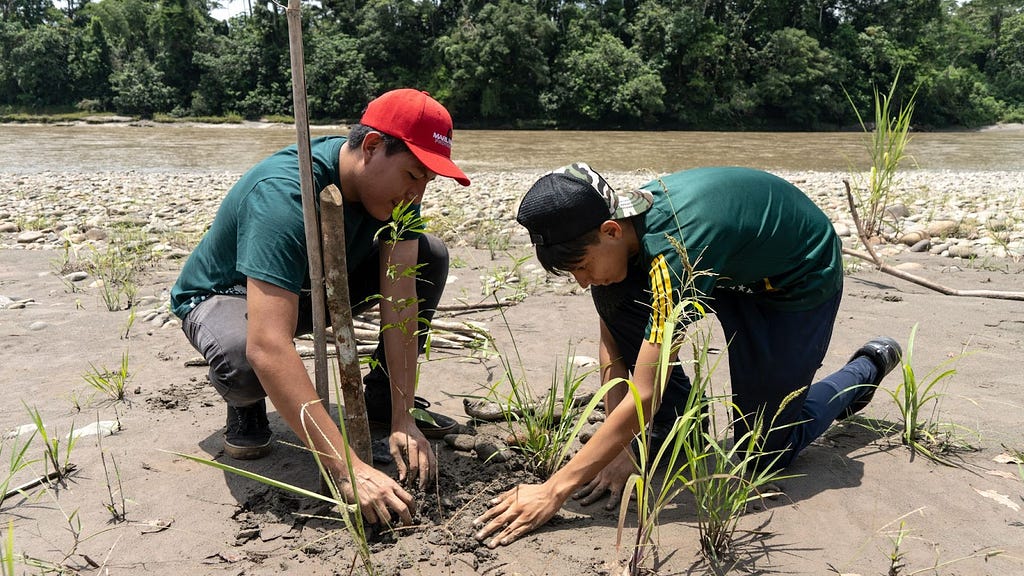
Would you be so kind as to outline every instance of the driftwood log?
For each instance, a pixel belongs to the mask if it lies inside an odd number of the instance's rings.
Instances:
[[[944,294],[954,296],[978,297],[1024,301],[1024,293],[1019,292],[984,290],[959,290],[926,279],[888,265],[874,249],[868,237],[858,214],[849,181],[843,180],[846,190],[847,199],[860,241],[865,246],[866,252],[859,251],[844,247],[843,253],[873,263],[880,271]]]

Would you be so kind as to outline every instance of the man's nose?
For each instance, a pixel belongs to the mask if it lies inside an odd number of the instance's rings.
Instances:
[[[415,185],[406,191],[405,198],[408,201],[414,204],[420,204],[425,191],[426,183]]]

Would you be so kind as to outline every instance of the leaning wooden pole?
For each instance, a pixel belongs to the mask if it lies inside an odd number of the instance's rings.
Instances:
[[[372,462],[371,440],[366,411],[358,355],[357,341],[354,328],[347,274],[347,260],[345,248],[345,230],[343,200],[339,189],[333,183],[320,192],[320,204],[323,224],[322,231],[324,265],[326,280],[327,305],[330,313],[339,366],[340,386],[343,398],[345,431],[351,450],[365,462]]]
[[[317,393],[325,409],[329,409],[329,388],[327,374],[326,329],[323,265],[320,242],[320,234],[313,186],[311,149],[304,75],[304,63],[301,26],[301,9],[299,0],[289,0],[286,13],[288,23],[293,93],[294,118],[297,134],[298,159],[306,242],[311,286],[314,356],[314,381]],[[325,478],[321,484],[321,491],[327,489]]]

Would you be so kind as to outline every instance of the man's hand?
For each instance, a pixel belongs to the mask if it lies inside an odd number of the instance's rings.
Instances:
[[[630,475],[635,471],[636,467],[628,452],[624,450],[611,462],[592,480],[572,495],[574,499],[578,499],[582,505],[588,505],[597,501],[607,493],[609,497],[604,509],[610,510],[615,509],[621,499],[623,489]]]
[[[390,525],[393,513],[397,515],[402,525],[411,525],[414,511],[414,498],[390,477],[361,461],[355,460],[352,465],[355,478],[355,488],[358,494],[362,514],[370,524],[382,523]],[[346,481],[348,474],[347,469],[333,474],[338,483],[338,487],[346,502],[356,502],[351,483]]]
[[[393,428],[389,439],[390,450],[396,464],[400,481],[410,483],[417,481],[420,489],[426,489],[437,474],[436,458],[430,444],[423,434],[416,425],[415,420],[410,417],[405,426],[400,426]]]
[[[490,548],[509,544],[547,522],[560,508],[565,498],[559,498],[547,484],[536,485],[522,484],[504,493],[491,501],[492,507],[474,521],[473,526],[481,529],[475,534],[476,539],[483,541],[491,535],[497,533],[486,545]]]

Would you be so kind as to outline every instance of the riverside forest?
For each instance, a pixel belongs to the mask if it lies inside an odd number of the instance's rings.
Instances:
[[[567,2],[547,0],[366,0],[303,1],[302,20],[309,114],[315,122],[358,118],[365,103],[387,89],[408,85],[428,91],[449,108],[459,127],[548,128],[828,130],[858,125],[857,111],[870,111],[877,90],[884,93],[898,77],[897,98],[915,102],[915,128],[945,129],[1024,121],[1024,0],[622,0]],[[288,29],[283,3],[248,0],[243,13],[221,22],[210,15],[218,0],[1,0],[0,5],[0,120],[15,121],[48,115],[105,112],[160,120],[289,118],[293,114]]]

